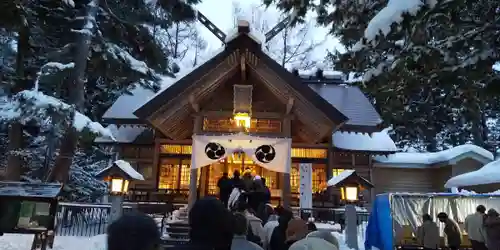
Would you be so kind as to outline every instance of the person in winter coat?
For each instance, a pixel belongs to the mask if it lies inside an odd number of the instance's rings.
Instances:
[[[266,179],[263,177],[261,177],[262,184],[264,188],[264,191],[265,193],[263,202],[266,203],[270,203],[271,199],[271,193],[269,188],[266,183]]]
[[[270,241],[269,245],[269,249],[272,250],[286,250],[289,248],[286,244],[286,229],[287,231],[289,221],[293,218],[293,213],[288,210],[284,209],[280,212],[278,220],[278,226],[274,228]]]
[[[160,234],[155,221],[151,217],[144,214],[137,213],[125,214],[109,225],[107,232],[107,250],[154,250],[159,249],[160,239]]]
[[[444,231],[446,235],[448,248],[451,250],[455,250],[459,249],[462,241],[462,235],[459,227],[457,223],[453,219],[449,218],[447,214],[443,212],[439,213],[437,217],[438,217],[439,221],[445,224]]]
[[[228,176],[228,172],[224,172],[221,178],[218,180],[217,185],[219,189],[219,193],[220,199],[225,206],[227,207],[230,194],[231,194],[233,187],[232,189],[231,181]]]
[[[248,222],[245,216],[246,215],[244,215],[240,213],[236,213],[233,217],[233,226],[234,230],[233,232],[234,234],[233,239],[231,245],[231,250],[263,250],[263,248],[253,242],[247,240],[247,234],[249,226]]]
[[[253,214],[249,212],[249,207],[247,203],[242,199],[238,202],[238,205],[236,211],[241,214],[245,215],[246,218],[250,227],[251,233],[248,234],[250,235],[258,237],[258,241],[253,239],[250,241],[252,241],[259,244],[260,245],[264,245],[264,241],[266,237],[266,235],[262,225],[262,221],[258,217]]]
[[[486,209],[484,205],[480,205],[476,207],[476,212],[467,216],[464,223],[465,230],[471,243],[473,250],[487,250],[486,243],[486,238],[484,226],[484,222]]]
[[[239,170],[235,170],[233,173],[233,177],[231,179],[231,187],[234,188],[245,189],[245,186],[242,179],[241,178]]]
[[[232,215],[224,206],[221,201],[213,197],[205,197],[196,201],[189,212],[189,217],[188,215],[190,230],[189,234],[190,240],[188,244],[173,249],[200,250],[230,250],[233,236],[232,219]]]
[[[286,232],[286,241],[287,249],[293,244],[298,241],[303,239],[308,235],[309,231],[307,223],[305,220],[298,218],[294,219],[292,219],[288,224],[288,226]]]
[[[486,249],[491,250],[500,250],[500,219],[499,214],[496,210],[492,209],[491,209],[489,210],[488,211],[487,216],[484,222],[485,229],[486,233],[486,244],[488,248]]]
[[[339,246],[338,239],[329,232],[327,231],[314,231],[310,233],[305,238],[294,243],[290,246],[289,250],[339,250]]]
[[[423,218],[423,222],[421,226],[419,228],[418,226],[417,235],[417,239],[420,246],[423,246],[424,250],[435,250],[439,248],[440,244],[440,234],[438,225],[433,221],[431,216],[428,214],[424,214],[422,218]]]
[[[264,224],[263,228],[265,233],[265,238],[263,242],[263,248],[267,250],[269,247],[269,246],[273,231],[279,224],[278,219],[279,217],[275,214],[273,214],[269,216],[268,221]]]

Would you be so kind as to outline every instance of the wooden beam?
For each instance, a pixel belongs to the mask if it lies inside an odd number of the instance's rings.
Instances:
[[[246,61],[244,56],[242,54],[241,57],[240,61],[241,73],[241,78],[242,82],[245,82],[247,77],[246,68]]]
[[[287,115],[291,113],[294,103],[295,98],[294,100],[294,98],[289,98],[286,108],[286,113]]]
[[[196,101],[194,95],[190,94],[192,95],[189,95],[189,101],[191,105],[191,106],[195,112],[199,112],[200,106],[199,108],[199,104]]]
[[[204,15],[201,12],[197,11],[197,17],[198,21],[202,24],[218,38],[221,42],[225,44],[225,40],[227,35],[221,30]]]
[[[280,32],[290,24],[292,20],[292,16],[290,15],[281,21],[276,25],[269,31],[265,34],[265,38],[266,38],[265,42],[267,43],[268,42],[273,38]]]
[[[252,118],[261,119],[283,119],[286,115],[281,113],[273,112],[252,112]],[[205,117],[214,118],[229,118],[233,117],[233,112],[229,111],[203,111],[203,110],[199,113]],[[290,115],[290,119],[295,119],[294,115]]]

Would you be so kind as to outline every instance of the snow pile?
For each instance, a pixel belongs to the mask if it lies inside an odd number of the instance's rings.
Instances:
[[[494,160],[494,155],[490,152],[485,149],[475,145],[469,144],[465,144],[445,150],[439,152],[425,153],[413,153],[403,152],[397,153],[387,156],[377,156],[373,158],[379,163],[394,164],[419,164],[430,165],[438,163],[451,161],[462,156],[466,154],[471,154],[477,157],[477,159],[483,162],[489,162]]]
[[[346,132],[342,132],[338,131],[333,134],[333,145],[338,148],[343,149],[351,150],[370,151],[375,151],[379,152],[383,151],[390,152],[394,152],[398,151],[398,150],[394,142],[391,138],[388,133],[391,128],[386,128],[380,132],[372,133],[371,135],[367,134]]]
[[[455,194],[466,195],[464,196],[470,195],[472,195],[479,194],[474,191],[471,191],[464,189],[459,190],[458,188],[454,187],[451,188],[451,193]],[[498,195],[500,194],[500,190],[495,190],[497,191],[486,193],[479,193],[481,194],[494,195]]]
[[[478,170],[459,175],[451,178],[445,183],[445,187],[448,188],[470,186],[486,184],[500,183],[500,159],[489,163],[484,166]]]
[[[54,242],[54,246],[53,250],[106,250],[106,235],[99,235],[90,238],[86,237],[62,236],[56,236]],[[33,237],[32,235],[6,234],[0,237],[0,249],[4,250],[26,250],[31,248]]]
[[[6,97],[0,99],[0,120],[18,120],[22,123],[32,119],[35,117],[45,117],[51,113],[49,112],[70,112],[73,110],[72,106],[67,104],[56,98],[46,95],[41,92],[33,90],[25,90],[20,92],[10,99]],[[99,123],[93,121],[82,113],[75,111],[72,124],[75,129],[80,132],[87,128],[93,133],[105,137],[114,139],[111,131],[105,128]],[[25,108],[29,106],[29,110]]]

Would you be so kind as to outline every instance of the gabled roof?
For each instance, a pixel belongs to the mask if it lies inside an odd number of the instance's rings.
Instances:
[[[348,117],[343,114],[327,101],[306,85],[301,83],[300,79],[284,68],[262,51],[261,46],[245,33],[241,33],[238,37],[227,43],[225,49],[210,60],[194,70],[168,88],[164,90],[146,103],[133,113],[140,118],[145,118],[151,115],[155,112],[169,100],[172,99],[185,91],[194,84],[199,77],[205,74],[216,65],[223,62],[231,53],[238,49],[247,49],[253,53],[290,86],[303,96],[326,115],[329,119],[337,124],[341,124],[347,121]]]
[[[309,84],[309,86],[332,105],[349,118],[346,124],[339,129],[347,131],[351,130],[368,132],[368,133],[382,130],[379,127],[383,121],[378,113],[368,99],[358,87],[344,84],[323,84],[321,80],[319,83]]]

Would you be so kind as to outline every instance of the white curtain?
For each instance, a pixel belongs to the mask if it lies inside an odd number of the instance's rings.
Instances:
[[[253,136],[240,133],[236,134],[216,136],[194,135],[192,149],[191,168],[195,169],[220,161],[236,152],[242,152],[251,157],[255,163],[263,167],[272,171],[286,173],[290,173],[291,153],[291,138],[273,138]]]

